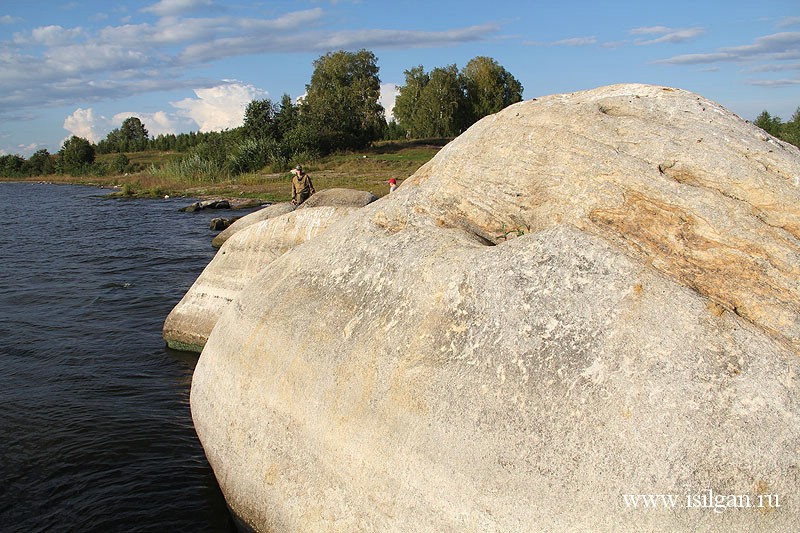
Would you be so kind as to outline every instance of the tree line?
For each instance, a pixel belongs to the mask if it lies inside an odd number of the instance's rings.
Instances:
[[[78,175],[134,172],[146,169],[131,163],[126,154],[143,151],[180,152],[182,156],[148,171],[196,181],[216,181],[267,168],[273,172],[283,172],[298,162],[310,162],[330,153],[364,149],[377,140],[455,137],[478,120],[522,99],[523,85],[495,59],[483,56],[475,57],[459,70],[455,64],[426,71],[421,64],[405,71],[405,84],[399,88],[392,119],[387,122],[384,109],[379,103],[380,81],[376,55],[366,49],[355,52],[341,51],[327,53],[313,62],[314,69],[304,97],[297,104],[285,93],[278,103],[268,99],[252,100],[245,108],[243,126],[219,132],[196,132],[151,136],[139,118],[130,117],[96,144],[77,136],[68,138],[56,155],[40,149],[27,160],[19,155],[0,155],[0,175],[4,177],[32,176],[65,173]],[[800,113],[799,109],[787,124],[765,111],[753,122],[772,135],[800,146]],[[117,154],[100,164],[96,162],[97,154]]]
[[[800,107],[798,107],[788,122],[782,122],[779,116],[770,114],[766,109],[755,119],[754,124],[762,129],[771,135],[796,146],[800,147]]]
[[[327,53],[314,61],[314,69],[304,97],[297,104],[286,94],[277,102],[267,99],[251,101],[246,107],[243,126],[220,132],[197,132],[151,136],[139,118],[130,117],[96,144],[77,136],[68,138],[56,155],[40,149],[27,160],[17,155],[0,156],[0,175],[7,177],[61,173],[84,174],[118,173],[141,170],[132,165],[125,154],[148,150],[182,152],[183,157],[166,164],[169,168],[148,170],[170,172],[205,179],[219,179],[266,168],[276,172],[286,170],[296,161],[310,161],[337,151],[360,150],[381,139],[454,137],[481,118],[522,99],[523,86],[491,57],[475,57],[460,72],[454,64],[425,72],[422,65],[405,71],[406,85],[399,88],[394,118],[387,122],[384,109],[379,103],[380,81],[376,55],[367,49],[355,52],[341,51]],[[102,165],[96,163],[97,154],[118,154]]]

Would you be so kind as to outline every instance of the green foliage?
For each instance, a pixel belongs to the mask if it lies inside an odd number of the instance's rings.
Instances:
[[[404,139],[408,136],[408,132],[404,128],[398,124],[396,120],[392,119],[388,123],[384,131],[383,140],[397,140]]]
[[[429,74],[425,73],[421,65],[405,72],[407,85],[402,87],[396,101],[394,113],[402,127],[408,131],[411,136],[417,138],[451,136],[457,135],[467,126],[467,103],[461,79],[455,64],[445,67],[434,68]]]
[[[765,110],[755,120],[754,124],[773,136],[777,136],[781,123],[779,116],[772,116]]]
[[[798,107],[793,115],[791,120],[782,124],[780,117],[771,115],[766,109],[754,120],[754,124],[770,134],[784,141],[794,145],[800,147],[800,107]]]
[[[127,197],[131,197],[136,195],[136,191],[134,186],[132,184],[128,183],[124,183],[121,190],[120,194],[123,196]]]
[[[470,121],[474,122],[484,117],[497,112],[508,106],[522,100],[523,85],[493,59],[485,56],[478,56],[469,61],[462,71],[467,102],[470,114]]]
[[[107,153],[135,152],[147,150],[149,147],[149,135],[147,130],[139,118],[135,117],[129,117],[123,121],[121,127],[113,130],[106,136],[106,139],[100,141],[97,146],[97,151],[102,154]]]
[[[82,171],[87,169],[87,167],[93,163],[95,159],[95,147],[87,140],[74,135],[65,141],[59,153],[60,158],[65,172],[73,173]]]
[[[400,126],[406,130],[410,136],[415,138],[447,136],[451,137],[459,134],[480,118],[496,112],[511,104],[521,100],[523,87],[517,80],[493,59],[481,55],[471,60],[460,73],[455,65],[435,68],[428,74],[421,65],[405,71],[406,82],[396,100],[394,111]]]
[[[313,127],[312,131],[304,131],[299,137],[305,143],[312,132],[317,135],[316,147],[322,154],[338,150],[358,149],[368,146],[370,142],[381,138],[385,125],[384,110],[378,101],[380,94],[380,82],[375,54],[366,50],[355,52],[338,51],[326,54],[315,61],[311,81],[306,87],[307,95],[300,107],[300,122]],[[296,150],[300,146],[290,146]]]
[[[277,115],[275,116],[275,120],[277,127],[277,136],[278,140],[283,141],[287,134],[295,128],[299,123],[299,112],[297,106],[294,105],[291,98],[288,94],[284,94],[281,99],[281,101]]]
[[[26,174],[34,176],[44,176],[52,174],[55,172],[55,164],[53,156],[45,149],[39,149],[26,161]]]
[[[273,138],[258,138],[248,138],[238,144],[228,158],[228,168],[232,174],[236,175],[259,170],[265,166],[272,160],[280,156],[278,144]]]
[[[225,164],[211,159],[206,158],[198,153],[191,153],[177,160],[170,161],[158,168],[154,166],[150,167],[150,172],[155,176],[163,177],[193,183],[211,183],[225,181],[230,179],[230,174],[227,169]]]
[[[0,156],[0,172],[3,176],[10,177],[15,177],[22,176],[25,164],[25,160],[21,156],[14,154],[4,155]]]
[[[113,172],[120,174],[124,173],[127,169],[130,163],[129,158],[124,154],[120,153],[113,157],[115,158],[110,162],[110,167]]]
[[[268,99],[262,100],[254,100],[249,103],[245,111],[244,122],[242,128],[245,136],[254,139],[262,140],[267,139],[276,139],[278,126],[276,119],[278,111],[275,105]]]

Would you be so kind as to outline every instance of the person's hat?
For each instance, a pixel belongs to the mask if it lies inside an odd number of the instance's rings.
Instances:
[[[395,184],[396,182],[395,178],[391,178],[389,181],[390,184]]]
[[[301,165],[297,165],[294,170],[301,171],[302,171],[302,167]]]

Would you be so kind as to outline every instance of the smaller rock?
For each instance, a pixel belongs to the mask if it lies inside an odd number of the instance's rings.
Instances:
[[[221,217],[217,217],[210,220],[210,229],[216,231],[221,231],[226,229],[234,222],[241,217],[235,217],[227,218]]]
[[[231,209],[231,203],[227,200],[205,200],[207,201],[196,202],[188,206],[179,209],[179,211],[184,212],[193,212],[205,209]]]

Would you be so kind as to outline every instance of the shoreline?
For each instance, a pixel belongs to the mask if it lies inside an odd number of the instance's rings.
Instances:
[[[122,193],[125,185],[90,182],[77,178],[61,180],[44,179],[42,177],[19,179],[0,178],[0,183],[21,183],[62,186],[79,186],[92,187],[109,192],[103,196],[109,199],[134,199],[149,200],[182,198],[203,201],[216,200],[220,201],[225,200],[229,202],[232,210],[243,209],[248,209],[280,202],[282,200],[272,200],[249,196],[241,196],[231,193],[224,188],[217,193],[211,193],[206,190],[198,190],[195,194],[191,188],[163,195],[149,192],[127,195]]]

